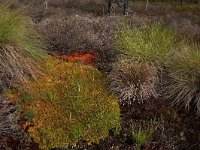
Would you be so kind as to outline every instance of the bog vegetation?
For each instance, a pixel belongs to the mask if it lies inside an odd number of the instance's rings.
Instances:
[[[0,58],[0,80],[1,90],[7,87],[15,87],[19,84],[21,84],[31,79],[36,79],[40,73],[40,67],[38,66],[36,61],[42,61],[43,58],[45,58],[45,54],[43,52],[44,47],[40,40],[39,34],[35,31],[30,23],[29,19],[25,18],[20,10],[10,10],[8,4],[2,4],[0,7],[0,51],[1,49]]]
[[[82,2],[78,0],[70,1],[48,1],[48,7],[44,8],[40,0],[30,2],[21,0],[10,4],[0,1],[0,149],[31,149],[31,144],[41,149],[50,149],[74,147],[93,148],[101,149],[98,145],[105,144],[102,149],[128,149],[133,147],[137,149],[149,148],[162,149],[176,147],[177,143],[185,142],[183,132],[190,134],[200,133],[199,129],[191,130],[185,127],[184,116],[195,117],[200,117],[200,60],[198,15],[199,5],[178,5],[167,2],[165,8],[162,3],[150,4],[144,12],[145,2],[130,2],[130,8],[134,8],[135,12],[126,17],[118,15],[120,8],[114,8],[113,13],[117,16],[106,16],[105,8],[107,8],[103,0]],[[156,124],[148,124],[149,120],[156,118]],[[172,16],[175,11],[176,21]],[[14,140],[14,147],[9,147]],[[156,142],[161,147],[156,147]],[[184,14],[188,14],[183,20]],[[169,10],[169,15],[165,15]],[[195,140],[199,142],[195,135]],[[161,139],[155,139],[161,136]]]
[[[152,64],[157,67],[157,74],[163,74],[158,70],[165,70],[169,73],[168,86],[166,87],[166,91],[168,94],[167,98],[171,101],[172,105],[177,106],[180,108],[184,107],[187,111],[191,109],[196,112],[197,115],[199,115],[200,109],[199,102],[200,104],[199,93],[199,66],[200,68],[199,60],[199,47],[193,43],[189,43],[186,39],[181,39],[176,33],[171,30],[166,28],[161,25],[155,25],[142,29],[138,29],[134,28],[132,29],[128,29],[118,32],[116,38],[117,44],[117,48],[125,55],[129,58],[133,59],[134,62],[144,62],[150,64]],[[154,86],[149,86],[147,91],[148,91],[154,95],[151,89],[155,89]],[[154,81],[154,74],[150,74],[150,81]],[[144,75],[148,75],[148,69],[145,69]],[[130,70],[127,75],[131,76],[132,72]],[[124,81],[117,79],[112,83],[115,84],[117,80]],[[131,67],[131,62],[127,66]],[[124,70],[120,72],[128,72]],[[148,78],[146,78],[146,82],[148,82]],[[128,88],[129,84],[125,87]],[[139,77],[142,77],[141,73]],[[138,71],[140,69],[135,69]]]
[[[27,121],[24,125],[24,128],[27,128],[31,138],[38,143],[41,149],[62,148],[71,145],[75,145],[80,140],[84,140],[89,143],[94,142],[98,143],[100,139],[107,137],[109,134],[109,130],[120,128],[120,111],[116,96],[107,91],[106,85],[107,83],[104,75],[97,70],[91,67],[62,62],[54,60],[55,61],[47,63],[45,69],[49,71],[46,76],[39,79],[35,82],[31,82],[21,88],[17,91],[11,91],[7,94],[15,103]]]

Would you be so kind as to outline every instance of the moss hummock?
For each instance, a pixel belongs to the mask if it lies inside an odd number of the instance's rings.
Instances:
[[[45,67],[47,71],[47,76],[44,77],[35,82],[31,82],[18,90],[19,91],[11,91],[6,94],[16,103],[18,108],[27,120],[23,128],[27,128],[30,135],[39,145],[41,149],[48,149],[58,147],[65,147],[70,145],[74,145],[80,140],[85,140],[89,143],[94,142],[98,142],[99,140],[108,136],[111,129],[115,128],[119,128],[120,120],[120,110],[117,102],[117,98],[109,92],[106,87],[106,79],[104,75],[94,68],[87,66],[82,66],[75,64],[62,62],[57,60],[48,63]]]

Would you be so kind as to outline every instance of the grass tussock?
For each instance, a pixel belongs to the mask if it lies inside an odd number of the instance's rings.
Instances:
[[[152,64],[158,68],[156,69],[164,69],[164,72],[159,73],[160,77],[165,77],[159,80],[165,83],[163,84],[161,83],[162,86],[166,86],[165,93],[167,93],[167,97],[171,102],[173,106],[177,106],[178,109],[185,108],[187,110],[191,110],[199,115],[200,113],[199,79],[200,75],[200,56],[199,49],[198,45],[193,44],[184,39],[182,39],[175,33],[170,30],[159,25],[155,25],[142,29],[129,29],[118,33],[116,39],[117,44],[122,53],[126,54],[126,56],[133,59],[133,65],[135,61],[136,62],[146,62]],[[139,77],[143,77],[143,74],[149,78],[145,78],[145,85],[147,80],[152,82],[147,82],[149,86],[148,88],[140,88],[145,89],[143,93],[147,93],[150,95],[154,95],[154,83],[155,79],[152,73],[148,71],[148,67],[144,69],[144,72],[137,68],[137,72],[130,72],[132,64],[129,62],[128,64],[122,65],[117,68],[117,73],[114,73],[113,80],[114,89],[123,96],[125,95],[124,99],[129,99],[129,97],[134,98],[133,93],[136,91],[130,91],[135,88],[129,88],[129,90],[122,90],[124,85],[128,83],[133,83],[135,76],[139,74]],[[141,85],[142,82],[136,80],[135,85]],[[162,73],[168,73],[167,75],[163,75]],[[141,97],[142,101],[146,97]],[[167,82],[167,86],[165,85]]]
[[[121,60],[120,62],[116,63],[117,64],[113,66],[113,69],[109,75],[111,82],[110,88],[115,92],[119,94],[120,99],[120,103],[125,104],[132,104],[135,102],[142,103],[152,97],[157,97],[156,89],[157,81],[158,83],[156,68],[144,62],[136,62],[125,60]]]
[[[23,83],[29,79],[35,79],[39,74],[40,70],[36,62],[36,61],[40,60],[46,56],[42,53],[42,48],[44,47],[40,41],[39,35],[36,33],[28,20],[22,16],[20,10],[13,10],[9,9],[9,5],[5,4],[1,4],[0,7],[0,83],[1,89],[11,87],[16,87],[19,83]]]
[[[169,93],[169,97],[171,100],[173,105],[178,107],[179,108],[184,108],[187,110],[191,110],[199,115],[200,113],[200,97],[199,93],[200,89],[199,83],[200,85],[200,53],[199,48],[195,46],[190,46],[192,47],[185,47],[183,50],[176,54],[174,58],[170,61],[169,66],[170,77],[172,78],[172,84],[168,87]]]
[[[21,47],[22,52],[26,54],[30,55],[35,58],[40,58],[43,56],[41,51],[40,50],[44,47],[42,43],[41,44],[41,39],[37,32],[36,32],[31,24],[27,18],[24,18],[20,9],[14,10],[9,9],[9,6],[2,4],[0,7],[0,45],[7,44],[20,47]]]
[[[117,48],[123,53],[127,55],[131,58],[137,61],[143,61],[158,64],[156,65],[162,64],[166,61],[168,60],[168,59],[172,54],[173,49],[175,48],[178,41],[177,38],[172,31],[160,25],[150,25],[152,26],[142,29],[134,28],[121,31],[116,35]]]
[[[60,148],[75,144],[80,140],[85,140],[89,143],[93,142],[97,142],[101,139],[107,137],[110,129],[117,128],[119,127],[120,116],[120,112],[116,97],[107,91],[105,76],[101,74],[98,70],[88,66],[80,66],[75,64],[51,61],[46,66],[46,70],[49,72],[47,76],[39,79],[35,82],[31,82],[23,87],[18,92],[12,91],[7,94],[16,104],[19,110],[23,110],[22,113],[25,117],[27,121],[24,127],[27,128],[31,138],[33,138],[35,142],[39,143],[40,148],[45,149],[60,147]]]
[[[7,45],[2,45],[4,46],[0,46],[0,90],[2,90],[6,88],[15,87],[17,87],[19,84],[24,83],[31,79],[35,79],[41,75],[41,69],[34,59],[32,59],[23,54],[20,50],[20,48]]]

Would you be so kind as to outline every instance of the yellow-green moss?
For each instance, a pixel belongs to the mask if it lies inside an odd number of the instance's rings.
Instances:
[[[99,139],[107,137],[110,129],[119,127],[120,117],[120,110],[117,102],[117,98],[107,90],[105,76],[97,70],[88,66],[81,66],[74,64],[57,61],[47,63],[46,68],[48,76],[41,78],[36,82],[31,82],[17,91],[10,91],[8,95],[16,104],[26,117],[27,121],[24,127],[31,126],[27,129],[30,135],[39,145],[41,149],[48,149],[58,147],[65,147],[69,145],[75,145],[79,139],[85,140],[89,143],[99,141]]]

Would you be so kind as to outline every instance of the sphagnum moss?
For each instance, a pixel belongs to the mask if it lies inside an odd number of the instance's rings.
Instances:
[[[93,142],[97,142],[102,138],[109,136],[109,130],[115,128],[119,128],[120,120],[120,111],[117,99],[114,95],[107,91],[105,76],[101,74],[98,70],[88,66],[81,66],[74,64],[55,61],[49,62],[46,66],[48,76],[41,78],[35,82],[31,82],[20,89],[17,94],[8,93],[8,96],[15,101],[18,108],[22,111],[25,116],[33,116],[31,120],[27,121],[25,127],[32,125],[27,129],[30,135],[39,145],[41,149],[60,148],[75,144],[80,140],[85,140],[89,143]]]

